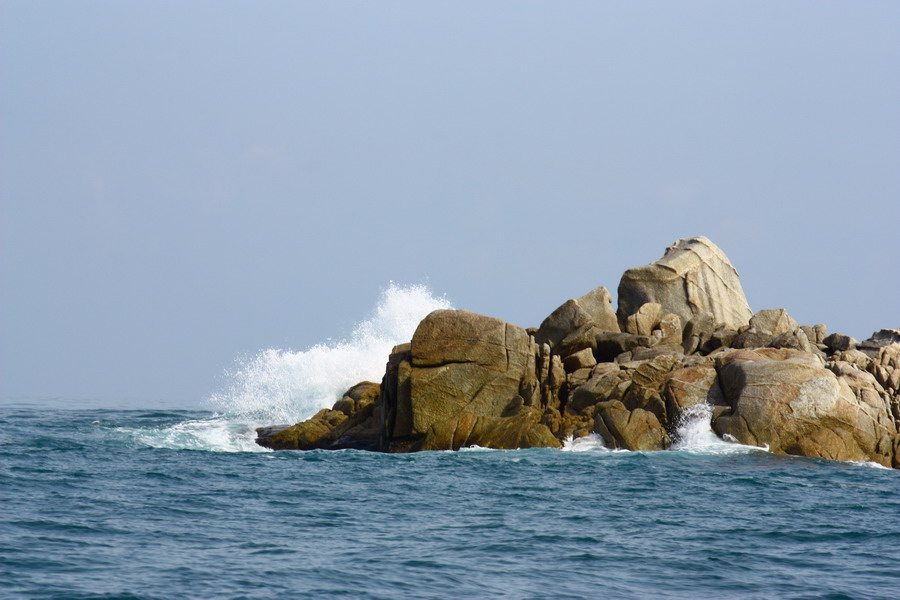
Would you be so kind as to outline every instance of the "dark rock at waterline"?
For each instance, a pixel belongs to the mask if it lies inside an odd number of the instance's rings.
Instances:
[[[767,446],[773,452],[847,460],[868,460],[900,468],[900,330],[883,330],[861,343],[839,334],[828,335],[825,325],[800,326],[781,308],[751,314],[735,271],[723,253],[704,237],[677,241],[658,262],[626,272],[621,281],[618,315],[613,312],[608,291],[603,286],[562,304],[537,328],[525,329],[497,319],[461,310],[438,310],[423,319],[409,343],[396,346],[388,357],[382,384],[364,382],[352,387],[333,406],[294,426],[271,426],[258,429],[258,443],[274,449],[352,448],[390,452],[453,450],[472,445],[493,448],[559,447],[566,438],[598,433],[609,447],[636,450],[667,449],[686,413],[699,404],[709,405],[715,432],[746,444]]]
[[[307,420],[292,426],[274,426],[258,428],[256,442],[263,446],[277,450],[291,449],[300,450],[353,448],[364,449],[377,449],[381,431],[380,426],[381,422],[380,415],[376,413],[376,402],[380,394],[380,385],[372,382],[361,382],[348,390],[335,404],[332,409],[323,409]]]

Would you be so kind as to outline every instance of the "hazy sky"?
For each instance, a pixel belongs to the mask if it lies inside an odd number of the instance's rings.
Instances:
[[[136,403],[162,401],[195,404],[215,389],[219,375],[237,356],[269,347],[300,349],[343,334],[370,311],[388,282],[425,283],[456,305],[530,327],[565,300],[604,284],[614,293],[622,271],[657,259],[675,238],[703,234],[713,239],[736,265],[752,309],[786,307],[797,320],[863,338],[879,327],[900,327],[900,3],[852,1],[690,2],[338,2],[45,2],[0,0],[0,378],[2,398],[81,397]]]

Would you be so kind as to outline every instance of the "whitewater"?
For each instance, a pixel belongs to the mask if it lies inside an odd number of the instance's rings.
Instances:
[[[297,422],[330,405],[359,380],[380,380],[390,348],[409,340],[417,324],[429,311],[451,305],[424,287],[390,285],[347,337],[302,350],[268,349],[237,361],[204,409],[77,410],[68,402],[38,406],[6,403],[0,411],[0,597],[16,599],[162,599],[291,597],[304,599],[499,598],[522,600],[591,598],[896,599],[900,577],[900,471],[858,464],[779,455],[719,439],[710,428],[710,406],[690,408],[678,424],[672,450],[655,452],[608,450],[597,435],[568,440],[562,449],[484,450],[390,454],[355,451],[270,452],[254,444],[255,426]]]

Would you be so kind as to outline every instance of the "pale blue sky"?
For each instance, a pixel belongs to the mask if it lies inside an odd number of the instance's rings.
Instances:
[[[218,375],[237,356],[269,347],[300,349],[347,332],[371,309],[387,282],[426,283],[456,305],[528,326],[537,324],[562,301],[604,284],[614,293],[622,270],[655,260],[674,239],[703,233],[723,248],[738,269],[752,309],[786,307],[796,319],[864,338],[878,327],[900,327],[900,2],[222,2],[1,2],[0,10],[0,397],[70,396],[139,403],[158,401],[195,404],[215,390]]]

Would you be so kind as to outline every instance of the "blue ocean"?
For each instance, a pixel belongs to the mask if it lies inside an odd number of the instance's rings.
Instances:
[[[564,449],[483,450],[390,455],[357,451],[270,452],[253,444],[255,426],[304,419],[354,382],[376,376],[392,343],[409,335],[423,312],[446,303],[421,289],[390,287],[374,311],[343,340],[297,352],[270,350],[238,362],[203,409],[89,407],[91,400],[3,401],[0,419],[0,597],[31,599],[356,598],[367,599],[436,598],[578,599],[591,598],[891,599],[900,597],[900,472],[871,465],[782,456],[716,439],[702,410],[682,426],[676,448],[665,452],[610,451],[595,437],[570,441]]]

